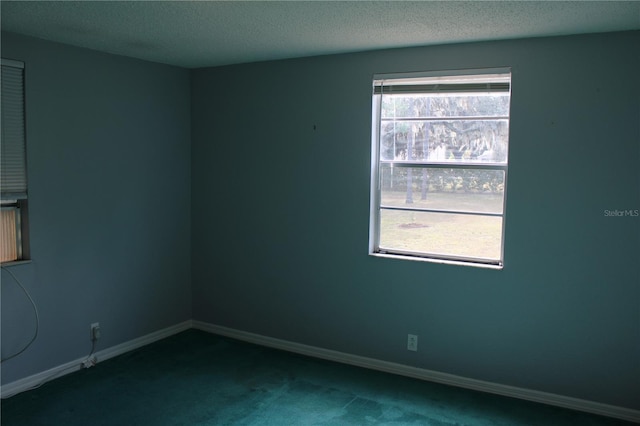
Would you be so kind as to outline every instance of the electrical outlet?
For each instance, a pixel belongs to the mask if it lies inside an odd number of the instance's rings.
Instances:
[[[412,351],[417,351],[418,349],[418,335],[408,334],[407,345],[407,350]]]
[[[100,337],[101,333],[100,332],[100,324],[98,323],[92,323],[90,327],[90,337],[91,341],[97,341]]]

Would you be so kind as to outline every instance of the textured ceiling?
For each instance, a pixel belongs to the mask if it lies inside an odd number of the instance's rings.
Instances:
[[[640,29],[640,2],[489,1],[457,2],[360,1],[340,2],[310,1],[262,2],[230,1],[128,1],[116,2],[80,1],[1,1],[1,29],[92,49],[190,68],[386,48],[474,41]]]

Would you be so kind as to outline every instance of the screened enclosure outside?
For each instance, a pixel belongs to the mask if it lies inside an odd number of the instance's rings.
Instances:
[[[509,132],[510,72],[489,73],[448,76],[391,77],[374,79],[372,175],[370,253],[393,254],[413,257],[452,260],[501,266],[503,261],[503,242]]]

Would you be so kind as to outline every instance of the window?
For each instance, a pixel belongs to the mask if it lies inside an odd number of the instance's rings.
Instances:
[[[6,262],[29,259],[28,234],[26,156],[24,106],[24,64],[20,62],[2,59],[1,66],[1,129],[2,135],[0,165],[0,262]]]
[[[443,73],[374,75],[373,88],[372,163],[369,254],[499,267],[503,266],[503,251],[508,154],[511,75],[509,69],[493,69]]]

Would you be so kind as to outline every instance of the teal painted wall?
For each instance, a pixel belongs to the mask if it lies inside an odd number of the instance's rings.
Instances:
[[[27,351],[2,365],[2,383],[8,383],[85,356],[90,352],[89,324],[100,321],[103,335],[96,350],[111,347],[191,318],[190,267],[190,78],[188,70],[125,58],[14,35],[2,33],[2,57],[25,61],[27,145],[32,263],[11,268],[30,293],[41,311],[39,337]],[[6,271],[2,271],[2,357],[8,356],[29,340],[35,327],[30,304]]]
[[[640,408],[640,217],[605,217],[605,210],[640,209],[640,81],[639,32],[632,32],[413,48],[260,63],[196,70],[192,74],[192,267],[194,319],[288,340],[467,377],[633,408]],[[377,73],[493,67],[512,66],[512,108],[504,270],[499,271],[466,267],[368,257],[368,234],[372,74]],[[406,334],[419,334],[419,353],[406,351]]]

